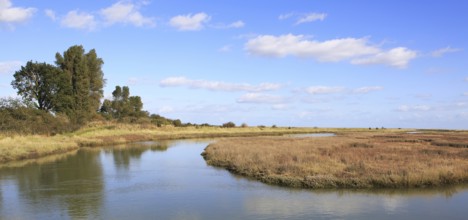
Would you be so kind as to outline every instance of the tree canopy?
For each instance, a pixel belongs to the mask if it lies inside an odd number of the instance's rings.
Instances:
[[[30,61],[24,66],[22,66],[20,70],[15,72],[13,82],[11,83],[14,88],[18,90],[18,95],[21,95],[26,101],[33,102],[37,109],[48,111],[57,111],[58,102],[60,101],[58,98],[63,90],[64,81],[65,79],[61,69],[46,63],[39,63]]]

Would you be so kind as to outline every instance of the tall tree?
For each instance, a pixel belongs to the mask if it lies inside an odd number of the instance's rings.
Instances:
[[[39,63],[30,61],[24,66],[22,66],[20,70],[15,72],[14,79],[11,84],[17,91],[18,95],[20,95],[26,100],[33,103],[38,109],[48,111],[58,111],[56,107],[63,90],[63,84],[66,79],[59,68],[46,63]]]
[[[103,96],[103,87],[105,83],[104,75],[102,70],[101,68],[104,63],[102,59],[98,57],[97,56],[95,49],[91,49],[86,55],[89,74],[90,86],[89,84],[91,106],[95,111],[99,109],[100,105],[100,101]]]
[[[60,52],[56,54],[56,63],[62,70],[68,81],[69,86],[66,91],[67,97],[63,99],[65,104],[62,109],[71,119],[73,121],[80,124],[87,121],[99,110],[100,104],[100,100],[103,96],[103,87],[105,82],[101,68],[103,64],[102,59],[98,57],[94,49],[87,53],[85,51],[81,45],[75,45],[66,50],[61,56]]]
[[[129,87],[125,86],[121,87],[117,85],[112,93],[113,97],[112,101],[106,99],[103,104],[101,108],[101,113],[108,114],[117,119],[121,119],[128,116],[137,117],[147,116],[147,112],[141,110],[143,109],[143,104],[141,100],[141,97],[137,96],[130,96],[130,91]]]

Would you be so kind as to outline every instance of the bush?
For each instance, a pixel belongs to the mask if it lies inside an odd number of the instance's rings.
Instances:
[[[226,122],[228,123],[225,123],[221,126],[224,128],[234,128],[236,126],[235,123],[231,122]]]

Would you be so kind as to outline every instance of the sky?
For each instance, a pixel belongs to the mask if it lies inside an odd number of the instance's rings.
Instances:
[[[468,129],[468,27],[468,1],[458,0],[351,0],[347,1],[327,0],[265,0],[245,1],[193,0],[189,1],[133,0],[68,1],[0,0],[0,97],[16,97],[16,92],[10,85],[14,73],[29,60],[54,64],[56,52],[61,53],[73,45],[82,45],[87,51],[94,49],[104,61],[103,70],[106,78],[105,97],[109,99],[116,85],[129,86],[131,94],[142,97],[145,111],[167,117],[193,123],[208,123],[217,125],[230,121],[239,124],[272,126],[424,128]]]

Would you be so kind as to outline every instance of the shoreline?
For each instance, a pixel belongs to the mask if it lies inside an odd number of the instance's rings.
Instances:
[[[275,128],[263,127],[231,128],[209,127],[161,127],[114,123],[96,124],[91,124],[86,127],[72,133],[60,134],[54,136],[32,135],[25,135],[7,136],[0,134],[0,164],[17,161],[42,158],[47,156],[63,154],[77,150],[83,147],[96,147],[121,144],[143,141],[174,140],[179,139],[208,138],[239,137],[276,136],[291,134],[331,132],[338,132],[346,129],[328,129],[306,128],[285,128],[281,127]]]
[[[434,132],[423,134],[388,133],[371,133],[367,132],[355,133],[350,132],[341,134],[334,137],[308,138],[268,137],[244,138],[235,138],[227,140],[221,140],[206,147],[202,155],[208,165],[223,168],[234,174],[242,176],[272,185],[295,188],[318,189],[387,189],[433,188],[463,184],[468,184],[468,137],[466,133],[453,132],[449,134]]]

